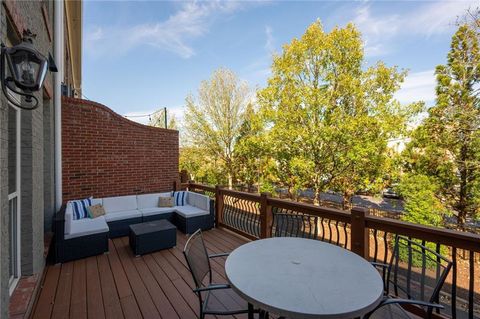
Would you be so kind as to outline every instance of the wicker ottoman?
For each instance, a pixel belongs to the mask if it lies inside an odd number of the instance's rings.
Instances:
[[[153,221],[130,225],[129,242],[132,249],[135,255],[141,255],[164,249],[173,248],[176,244],[176,227],[167,220],[156,220],[158,221]]]

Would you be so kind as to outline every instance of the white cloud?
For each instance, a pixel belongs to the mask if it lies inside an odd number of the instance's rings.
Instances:
[[[269,26],[267,25],[265,28],[265,32],[266,40],[264,48],[271,54],[275,52],[275,40],[273,36],[273,29]]]
[[[430,3],[426,5],[420,10],[416,11],[407,18],[404,22],[407,31],[423,34],[429,36],[435,34],[440,34],[449,31],[454,25],[457,18],[458,17],[466,13],[467,8],[478,6],[478,1],[465,1],[458,0],[454,1],[446,1]]]
[[[103,28],[99,27],[95,27],[91,30],[86,32],[85,43],[85,49],[87,53],[96,56],[115,53],[124,53],[136,46],[141,45],[148,45],[177,54],[183,58],[189,58],[196,54],[190,43],[192,39],[200,37],[206,34],[214,20],[219,16],[231,14],[242,8],[243,3],[236,1],[217,1],[204,1],[182,2],[180,9],[166,20],[161,22],[146,24],[142,24],[131,26],[119,26]]]
[[[365,42],[365,51],[367,56],[378,56],[383,55],[389,52],[393,38],[402,34],[412,34],[421,35],[426,37],[451,31],[454,27],[455,22],[458,17],[465,13],[468,8],[478,5],[478,1],[458,1],[442,1],[428,2],[424,4],[418,5],[416,9],[402,15],[396,14],[390,14],[383,12],[373,14],[370,3],[364,4],[356,10],[352,19],[362,33],[363,38]]]
[[[435,91],[436,81],[434,73],[434,70],[428,70],[424,71],[412,73],[407,76],[399,91],[395,94],[395,98],[396,98],[402,103],[408,103],[416,101],[423,101],[427,103],[427,104],[432,103],[435,99]]]

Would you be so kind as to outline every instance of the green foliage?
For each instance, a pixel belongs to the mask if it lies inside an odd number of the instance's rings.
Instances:
[[[261,111],[267,122],[268,132],[272,155],[276,159],[278,179],[293,193],[298,189],[304,187],[313,187],[318,201],[320,192],[329,189],[341,190],[348,202],[354,193],[365,188],[380,188],[383,172],[386,161],[387,140],[405,131],[407,118],[418,109],[418,104],[403,106],[392,98],[406,74],[395,67],[388,67],[380,62],[364,71],[362,67],[364,61],[362,40],[359,31],[350,23],[344,28],[335,28],[329,33],[325,33],[319,21],[308,27],[304,35],[285,45],[281,54],[273,58],[272,75],[268,82],[268,86],[258,92],[258,100],[261,107]]]
[[[405,174],[402,178],[397,190],[401,194],[405,201],[405,213],[402,217],[402,220],[414,223],[440,227],[443,221],[443,217],[447,214],[447,210],[436,196],[439,189],[439,187],[433,179],[425,175],[417,174]]]
[[[227,177],[229,185],[231,188],[235,174],[235,159],[234,150],[244,119],[244,113],[249,101],[249,89],[246,83],[240,81],[236,75],[231,71],[227,69],[220,69],[215,71],[210,79],[201,83],[198,92],[197,100],[191,95],[186,98],[185,126],[187,141],[188,145],[200,148],[205,154],[206,158],[213,159],[216,165],[212,168],[214,172],[222,171]]]
[[[248,104],[244,114],[244,118],[239,135],[236,141],[234,150],[235,156],[235,160],[234,165],[238,181],[245,183],[249,188],[255,184],[258,184],[264,176],[266,172],[266,167],[268,163],[268,159],[267,155],[269,146],[265,139],[262,119],[255,110],[253,104]]]
[[[403,245],[399,247],[398,255],[399,259],[407,263],[411,260],[412,267],[422,267],[424,263],[426,268],[430,269],[434,269],[437,265],[436,259],[436,255],[425,249],[425,259],[423,258],[421,249],[415,246],[415,249],[410,249],[406,246]],[[429,242],[423,243],[422,240],[414,239],[413,238],[413,242],[424,246],[432,251],[436,251],[437,247],[436,243]],[[439,254],[447,257],[448,251],[448,247],[442,245],[440,247]]]
[[[437,104],[428,110],[429,116],[422,125],[417,128],[405,153],[407,170],[414,174],[423,174],[436,180],[438,184],[436,195],[444,201],[447,206],[457,213],[459,226],[463,226],[468,216],[474,217],[480,211],[480,103],[479,96],[480,74],[480,51],[478,33],[467,25],[461,25],[453,37],[446,65],[440,65],[436,68],[437,84],[436,92],[437,96]]]
[[[439,187],[435,180],[425,175],[417,174],[405,174],[402,178],[396,190],[401,194],[405,201],[405,214],[401,216],[403,221],[419,224],[438,227],[442,227],[444,216],[450,214],[440,200],[436,197]],[[421,267],[423,262],[420,252],[410,251],[413,266],[417,267]],[[399,258],[404,261],[408,261],[409,255],[409,251],[407,247],[401,246],[399,250]],[[431,268],[435,267],[435,258],[433,254],[427,253],[428,258],[425,261],[427,267]],[[432,243],[426,243],[425,246],[434,251],[436,250],[436,244]],[[444,255],[448,253],[448,249],[442,245],[439,252]],[[423,244],[421,240],[415,240],[416,243]]]

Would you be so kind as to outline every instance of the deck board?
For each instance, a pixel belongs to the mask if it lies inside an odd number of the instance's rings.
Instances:
[[[188,236],[177,231],[177,246],[171,249],[157,252],[136,258],[131,251],[126,237],[109,241],[109,253],[72,262],[48,266],[44,283],[32,315],[33,318],[112,318],[116,319],[131,318],[196,319],[200,310],[197,296],[192,291],[194,284],[182,252]],[[229,252],[247,241],[223,229],[214,229],[203,233],[209,253]],[[226,308],[243,304],[237,295],[230,291],[225,291],[211,301],[220,308]],[[213,279],[216,282],[226,283],[224,268],[225,258],[217,258],[212,261]],[[217,318],[227,318],[245,319],[246,315],[223,317]],[[215,318],[213,315],[206,318]]]
[[[76,287],[72,290],[71,295],[70,314],[70,318],[83,319],[87,318],[87,311],[86,278],[86,267],[85,260],[81,259],[74,262],[74,269],[72,283],[72,287]]]
[[[99,271],[100,278],[102,289],[102,295],[104,303],[105,317],[108,319],[119,319],[123,318],[123,313],[118,295],[117,290],[112,272],[110,266],[107,255],[101,255],[97,256],[97,260]]]
[[[101,291],[101,285],[100,281],[97,261],[96,257],[90,257],[86,259],[86,266],[87,288],[86,292],[87,296],[87,314],[88,318],[105,318],[103,299]]]
[[[70,304],[70,299],[72,287],[73,267],[73,262],[69,262],[62,266],[56,293],[54,305],[52,314],[52,318],[59,319],[65,319],[69,318]]]

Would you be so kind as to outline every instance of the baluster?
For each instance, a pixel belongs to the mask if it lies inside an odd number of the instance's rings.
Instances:
[[[337,220],[335,224],[336,231],[337,237],[336,245],[338,246],[339,245],[340,237],[340,232],[338,226],[339,221]]]
[[[329,237],[328,242],[331,243],[332,241],[332,232],[331,223],[331,219],[328,219],[328,225],[329,233]]]
[[[344,223],[343,230],[344,228],[345,244],[344,248],[347,249],[348,249],[348,236],[347,227],[347,223]]]
[[[452,311],[451,309],[452,319],[456,319],[457,317],[457,304],[456,306],[457,300],[457,270],[457,249],[454,247],[452,247],[452,280],[451,301],[451,305]]]
[[[436,274],[436,278],[439,278],[441,269],[440,270],[441,261],[439,257],[437,255],[437,261]],[[436,245],[436,253],[439,254],[440,254],[441,250],[441,246],[438,242]],[[439,293],[436,302],[439,303],[439,298],[440,294]],[[440,313],[440,309],[437,308],[436,311],[436,313]]]
[[[474,269],[475,265],[474,258],[474,251],[469,251],[469,265],[470,269],[469,274],[469,288],[468,303],[468,307],[469,311],[468,313],[469,319],[473,319],[474,317],[474,295],[475,291],[474,290],[474,281],[475,277],[474,276],[475,272]]]
[[[322,234],[322,239],[320,240],[324,241],[325,237],[325,233],[324,222],[324,217],[321,218]]]
[[[411,282],[413,257],[412,254],[412,248],[411,243],[409,240],[407,244],[408,250],[408,256],[407,275],[407,295],[410,300],[411,297]],[[409,239],[411,240],[410,236]]]
[[[223,212],[224,208],[223,201],[224,199],[221,193],[220,187],[218,185],[216,186],[215,187],[215,195],[216,211],[215,209],[216,215],[216,222],[217,228],[219,224],[223,223]]]
[[[421,246],[422,254],[422,267],[421,272],[422,270],[421,279],[421,299],[424,300],[425,300],[425,284],[426,266],[426,252],[425,248],[424,248],[426,244],[425,240],[422,240],[422,248]]]
[[[377,229],[375,229],[373,230],[374,244],[374,251],[373,262],[377,262],[378,246],[377,231],[378,233]]]

